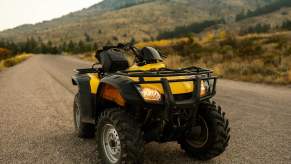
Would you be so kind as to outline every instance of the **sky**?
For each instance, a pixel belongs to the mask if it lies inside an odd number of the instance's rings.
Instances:
[[[103,0],[0,0],[0,31],[18,26],[24,24],[32,24],[40,22],[46,20],[48,20],[62,16],[71,12],[83,9],[88,7]]]

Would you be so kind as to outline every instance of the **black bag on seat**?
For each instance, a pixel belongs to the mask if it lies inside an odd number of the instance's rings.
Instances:
[[[104,51],[97,55],[96,56],[99,61],[102,65],[103,68],[105,72],[113,73],[119,71],[124,70],[128,68],[129,68],[129,63],[128,61],[122,52],[118,49],[110,49],[105,51]]]

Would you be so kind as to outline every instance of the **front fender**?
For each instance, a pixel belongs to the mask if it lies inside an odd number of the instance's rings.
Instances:
[[[112,75],[104,78],[100,81],[100,85],[98,89],[97,95],[101,96],[102,88],[107,84],[112,86],[117,89],[120,93],[122,97],[125,101],[127,105],[135,105],[142,104],[143,102],[143,100],[139,93],[137,89],[129,78],[125,76],[116,75]]]
[[[94,120],[93,106],[92,101],[93,97],[91,93],[90,81],[90,77],[87,75],[84,74],[80,75],[74,75],[72,78],[72,84],[79,87],[79,101],[81,112],[81,121],[85,123],[94,123],[95,120]]]

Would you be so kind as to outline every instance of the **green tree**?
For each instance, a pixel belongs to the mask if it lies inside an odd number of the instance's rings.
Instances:
[[[78,43],[78,52],[81,53],[86,51],[86,48],[84,43],[81,39]]]
[[[136,43],[136,40],[133,36],[130,41],[130,44],[133,45]]]
[[[63,52],[67,52],[68,50],[68,45],[66,41],[64,41],[60,47],[59,49]]]
[[[74,43],[71,39],[70,42],[69,42],[67,51],[73,53],[75,53],[76,47],[75,43]]]
[[[283,23],[281,27],[282,29],[287,30],[291,30],[291,21],[288,20],[284,22]]]

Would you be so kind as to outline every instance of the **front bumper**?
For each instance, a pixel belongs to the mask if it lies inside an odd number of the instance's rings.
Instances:
[[[160,80],[156,81],[142,81],[134,82],[135,85],[146,84],[161,83],[164,91],[162,102],[155,104],[144,102],[144,105],[149,108],[160,108],[162,107],[166,113],[165,120],[171,122],[172,119],[171,119],[173,111],[176,111],[180,109],[188,109],[195,112],[198,108],[199,105],[201,101],[204,101],[209,99],[213,97],[216,93],[216,89],[217,77],[211,76],[213,77],[206,77],[194,76],[196,77],[186,79],[168,80],[165,78],[161,78]],[[185,96],[186,99],[177,98],[180,95],[176,95],[172,94],[172,89],[171,91],[170,83],[184,82],[188,81],[186,82],[192,81],[193,83],[194,89],[192,93],[186,93],[189,95]],[[201,97],[200,95],[201,81],[205,81],[209,84],[209,88],[207,91],[205,96]]]

